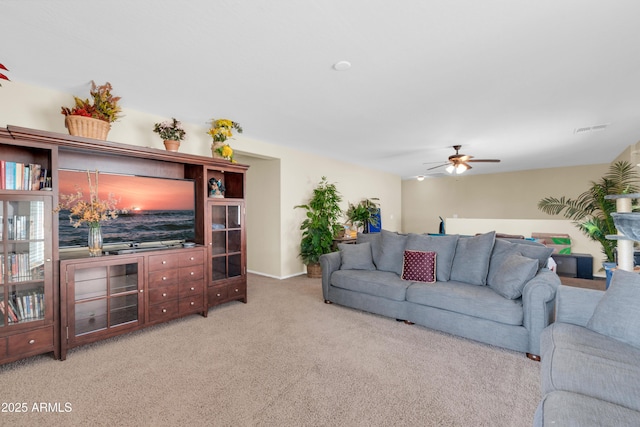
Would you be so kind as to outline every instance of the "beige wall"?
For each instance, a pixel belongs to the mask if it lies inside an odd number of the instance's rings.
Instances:
[[[251,166],[247,176],[247,216],[248,270],[258,273],[281,278],[302,273],[306,270],[297,256],[301,234],[299,228],[305,213],[292,207],[306,202],[310,196],[313,188],[323,175],[336,184],[344,199],[342,208],[346,208],[348,201],[356,202],[365,197],[379,197],[381,205],[383,226],[390,230],[400,230],[401,214],[401,180],[398,176],[348,164],[344,162],[251,138],[251,124],[241,122],[246,133],[237,136],[230,142],[238,154],[238,159]],[[73,99],[71,94],[14,82],[4,82],[0,92],[0,126],[12,125],[65,133],[63,116],[59,113],[61,105],[72,105]],[[113,124],[108,140],[136,145],[164,149],[162,142],[158,136],[152,132],[153,124],[169,118],[124,108],[125,117]],[[181,152],[210,156],[211,138],[206,134],[207,124],[185,123],[187,138],[180,147]],[[88,97],[88,84],[86,91],[75,95]],[[115,93],[123,97],[123,105],[126,106],[126,94]]]

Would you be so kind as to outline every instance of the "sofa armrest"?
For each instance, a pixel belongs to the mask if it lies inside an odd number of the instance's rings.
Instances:
[[[605,293],[604,291],[594,290],[561,285],[558,290],[556,305],[556,322],[570,323],[580,326],[585,326],[594,313],[595,308]]]
[[[537,275],[526,284],[523,290],[522,300],[524,315],[524,326],[529,332],[529,353],[536,355],[540,355],[540,335],[543,329],[551,323],[553,319],[555,308],[556,292],[560,284],[560,280],[557,274],[543,267],[537,274]]]
[[[327,302],[328,298],[328,294],[330,283],[330,279],[333,272],[339,270],[341,265],[341,256],[340,252],[334,252],[330,253],[321,255],[320,259],[320,263],[322,271],[322,283],[323,297]]]

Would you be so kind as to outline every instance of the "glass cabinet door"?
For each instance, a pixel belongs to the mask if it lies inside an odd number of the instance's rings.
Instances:
[[[50,248],[45,243],[45,229],[50,230],[50,215],[45,217],[45,212],[51,212],[51,201],[47,198],[25,198],[21,200],[17,198],[15,200],[7,199],[0,201],[0,239],[2,243],[0,254],[0,313],[2,317],[1,326],[38,321],[50,317],[48,312],[51,302],[45,292],[45,270],[50,269]]]
[[[211,277],[213,281],[236,277],[243,275],[242,256],[242,251],[243,237],[242,233],[243,217],[243,203],[235,203],[233,204],[212,204],[210,208],[211,210],[211,241],[212,273]]]
[[[130,325],[138,325],[140,320],[141,302],[141,261],[137,260],[133,262],[99,266],[91,265],[83,268],[79,265],[74,266],[70,272],[73,278],[73,294],[74,298],[73,311],[74,320],[70,322],[73,326],[73,336],[78,337],[88,334],[116,327]]]

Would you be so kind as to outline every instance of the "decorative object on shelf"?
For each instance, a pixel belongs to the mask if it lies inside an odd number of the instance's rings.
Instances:
[[[358,230],[368,234],[369,231],[369,226],[377,226],[379,223],[377,214],[379,207],[377,202],[378,198],[366,199],[361,200],[358,205],[348,204],[348,208],[345,213],[349,223]]]
[[[164,144],[167,151],[177,152],[181,142],[185,137],[186,133],[181,122],[174,118],[154,125],[154,132],[158,133],[160,137],[164,140]]]
[[[68,128],[70,135],[105,140],[111,127],[110,123],[120,119],[121,108],[118,103],[122,97],[114,97],[111,93],[112,87],[109,82],[102,85],[98,86],[92,80],[90,94],[92,99],[82,99],[74,96],[75,104],[73,108],[62,107],[61,112],[65,117],[65,126]]]
[[[5,75],[1,73],[0,74],[0,79],[4,79],[5,80],[10,81],[8,77]],[[0,65],[0,70],[2,70],[9,71],[1,62]],[[2,86],[0,83],[0,87]]]
[[[91,257],[101,256],[102,254],[103,240],[101,232],[101,226],[99,222],[95,223],[90,223],[89,226],[88,243],[88,247],[89,253]]]
[[[226,141],[233,136],[232,130],[235,129],[238,133],[242,133],[243,131],[239,123],[226,119],[212,119],[210,124],[211,126],[208,133],[213,139],[213,142],[211,147],[213,158],[221,158],[235,163],[233,150]]]
[[[299,256],[307,267],[307,276],[313,278],[321,277],[321,271],[319,263],[320,256],[334,251],[333,242],[343,226],[339,222],[342,211],[339,205],[342,199],[336,185],[328,182],[324,176],[313,191],[313,195],[307,204],[293,207],[306,209],[306,216],[299,229],[303,231],[300,246]]]
[[[562,214],[566,218],[571,219],[576,227],[592,240],[600,243],[605,257],[605,262],[615,262],[615,255],[617,244],[617,240],[607,240],[606,235],[615,235],[617,231],[611,213],[616,212],[616,201],[604,197],[608,195],[635,193],[640,192],[639,177],[634,165],[625,161],[618,161],[610,166],[609,170],[598,182],[591,182],[590,188],[581,194],[576,199],[566,198],[546,197],[538,202],[538,208],[545,213],[553,215]]]
[[[101,223],[109,220],[116,219],[119,213],[126,213],[126,210],[116,208],[119,201],[113,194],[109,194],[107,199],[100,199],[98,193],[98,183],[99,173],[96,169],[95,174],[95,186],[92,182],[91,172],[87,171],[87,177],[89,188],[89,194],[88,199],[84,194],[81,188],[77,187],[76,193],[72,194],[61,194],[59,204],[54,211],[69,210],[69,220],[72,226],[76,228],[86,223],[89,227],[88,244],[90,256],[102,256],[102,246]]]
[[[209,180],[209,197],[218,198],[224,198],[224,194],[226,190],[223,181],[220,179],[212,178],[210,179]]]

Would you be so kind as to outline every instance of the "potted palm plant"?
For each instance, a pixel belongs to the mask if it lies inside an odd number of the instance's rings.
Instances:
[[[345,213],[346,218],[351,225],[359,230],[361,229],[364,233],[368,233],[370,226],[378,226],[378,218],[377,214],[379,206],[377,202],[376,203],[377,198],[367,199],[365,198],[356,205],[349,203],[348,208]]]
[[[328,182],[324,176],[313,191],[313,195],[307,204],[294,206],[306,210],[306,217],[300,227],[302,234],[299,256],[307,267],[307,276],[315,278],[321,277],[321,270],[319,262],[320,256],[333,251],[333,240],[342,228],[339,221],[342,211],[339,205],[342,199],[336,185]]]
[[[616,212],[616,201],[604,197],[608,195],[635,193],[639,192],[638,181],[639,176],[633,164],[625,161],[620,161],[611,165],[608,172],[597,182],[591,182],[591,187],[574,199],[565,197],[546,197],[538,202],[538,208],[544,212],[553,215],[562,214],[565,218],[573,220],[577,228],[592,240],[600,243],[605,257],[604,263],[612,263],[615,267],[615,256],[617,241],[607,239],[606,235],[615,235],[617,231],[611,213]]]

